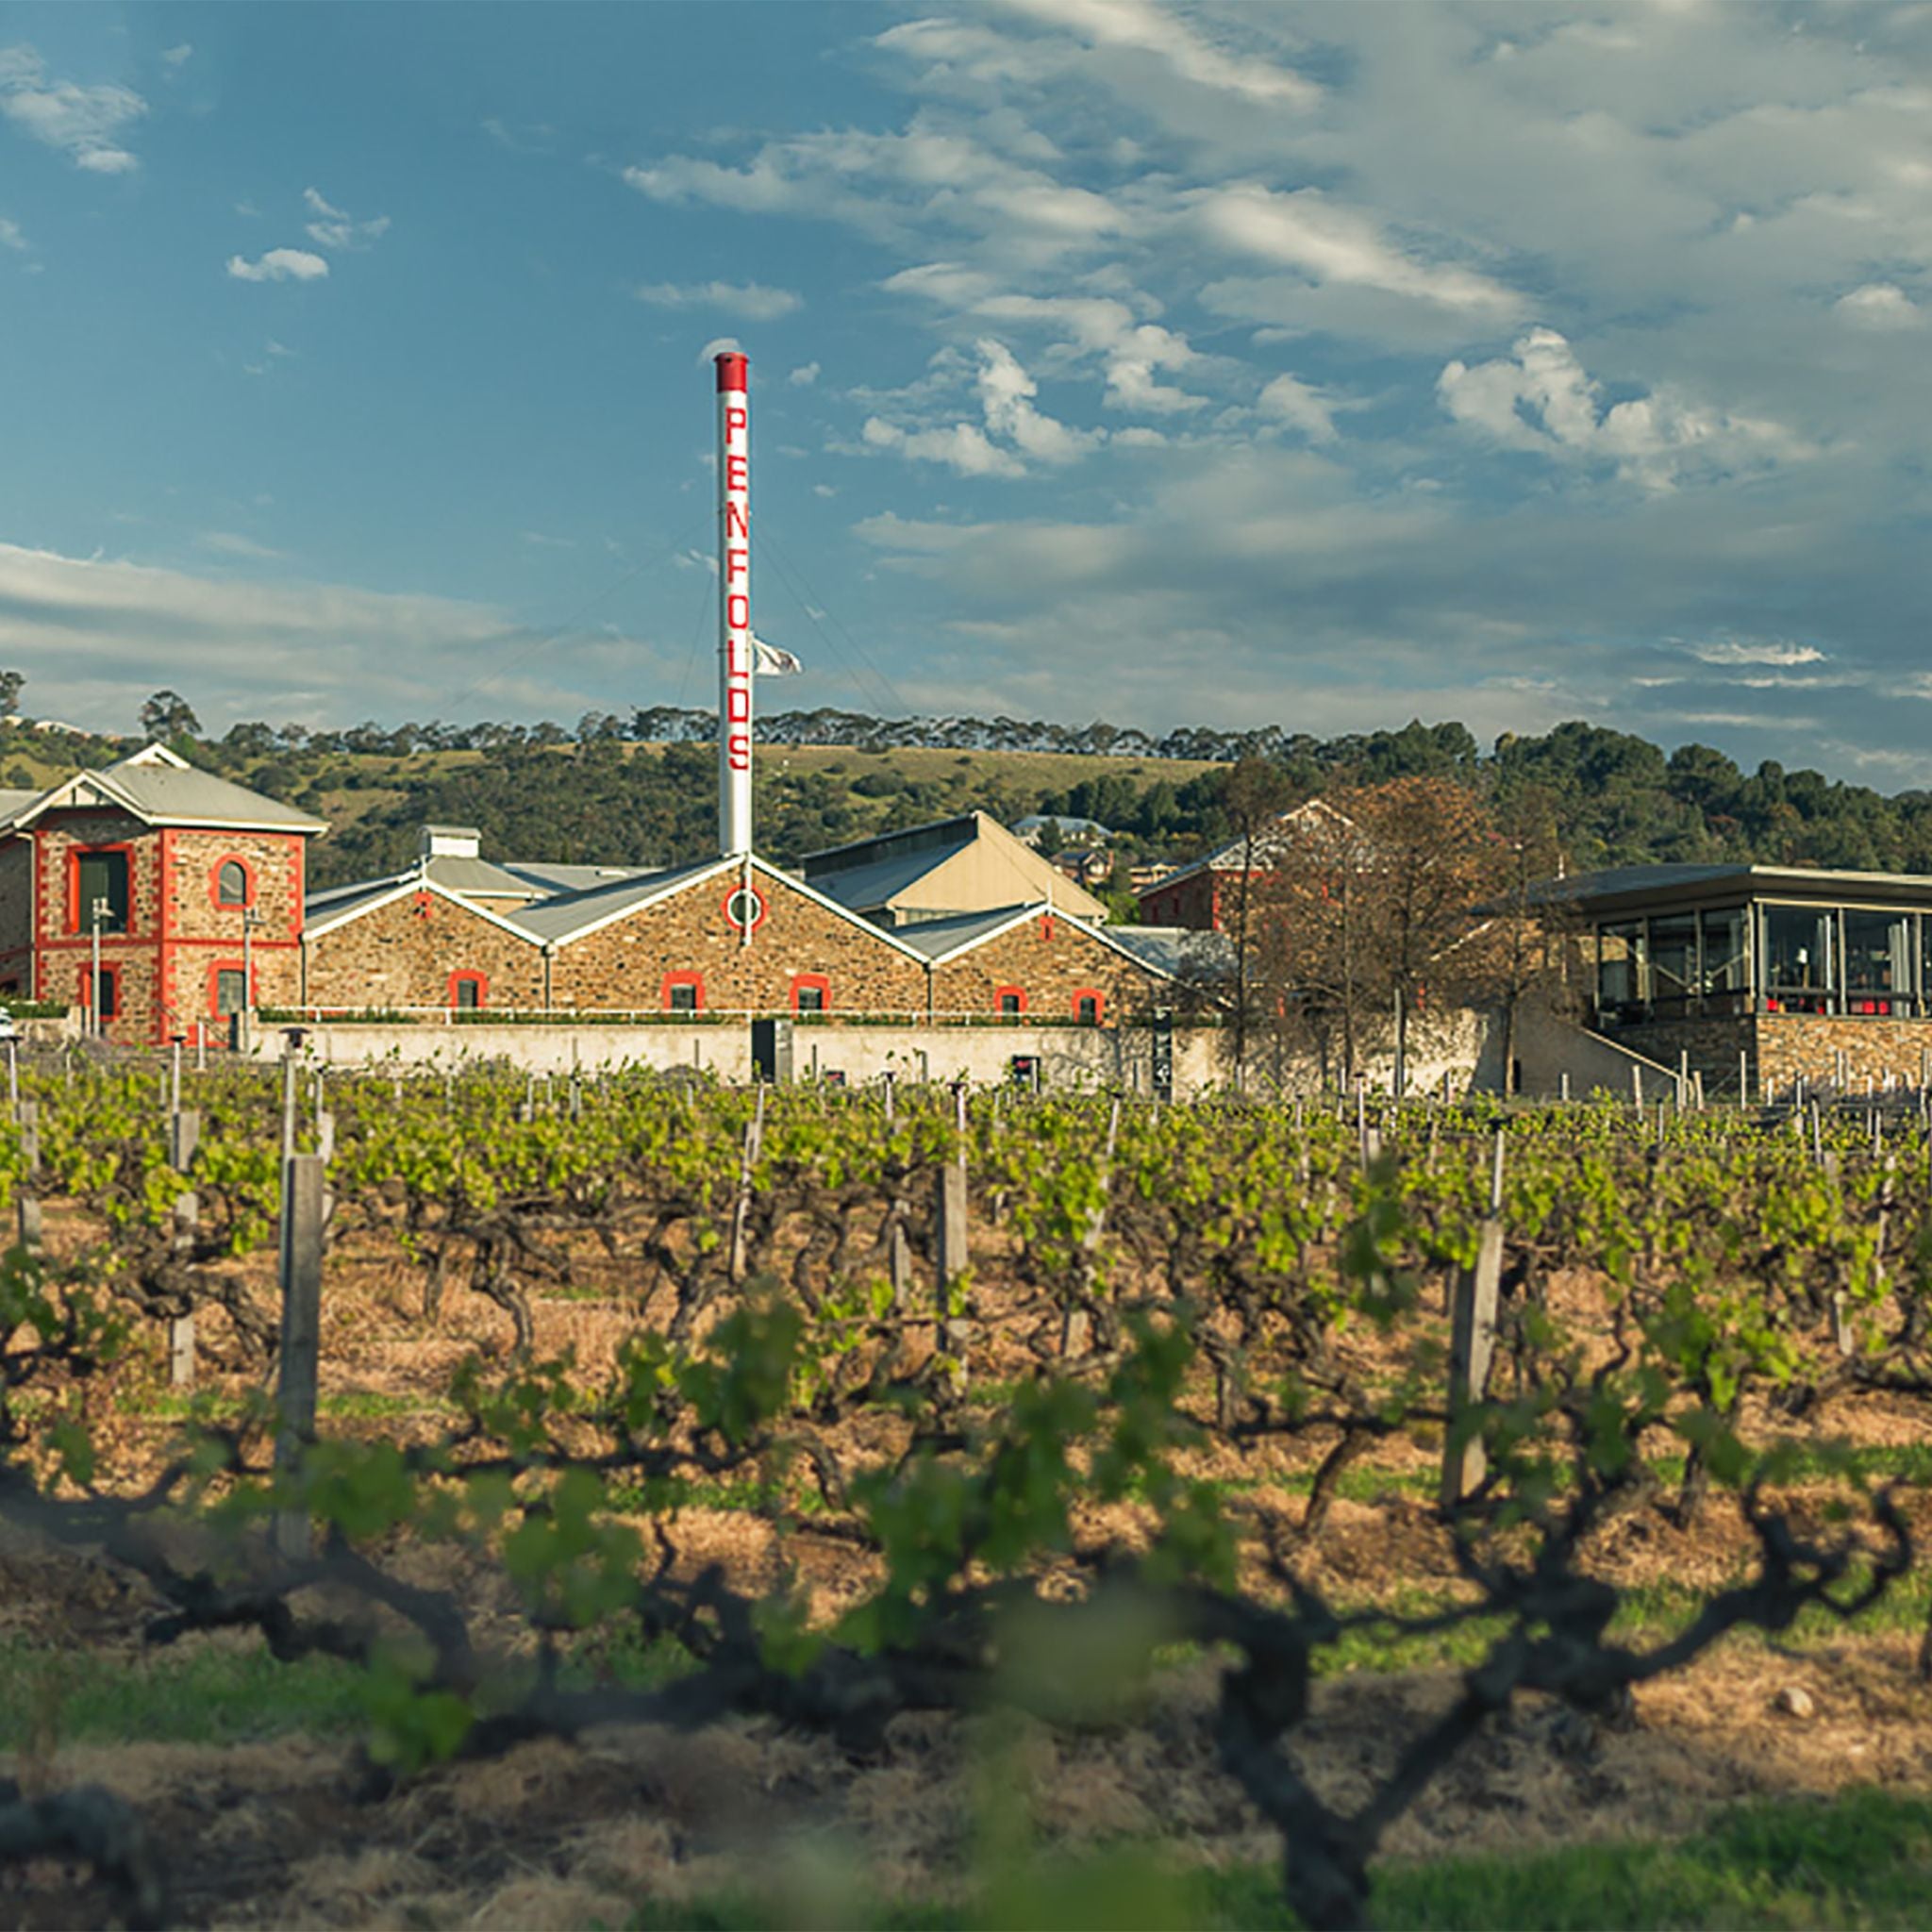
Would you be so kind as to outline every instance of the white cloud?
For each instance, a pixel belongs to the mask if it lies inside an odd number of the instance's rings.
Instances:
[[[29,246],[24,232],[16,222],[0,215],[0,246],[25,252]]]
[[[269,547],[242,534],[219,530],[202,532],[196,540],[200,547],[218,554],[258,560],[280,559],[286,556],[285,552]]]
[[[1144,0],[1003,0],[1007,7],[1041,22],[1070,31],[1095,48],[1123,50],[1148,55],[1164,63],[1178,77],[1207,89],[1271,106],[1309,108],[1321,99],[1322,89],[1296,73],[1250,56],[1237,56],[1212,43],[1185,20]]]
[[[718,308],[737,312],[753,321],[774,321],[802,308],[802,298],[795,292],[755,283],[734,284],[715,280],[700,284],[641,284],[635,291],[638,300],[652,306],[674,309]]]
[[[366,247],[386,233],[391,223],[387,215],[359,221],[330,204],[316,189],[310,187],[304,190],[304,203],[314,219],[306,224],[306,233],[317,245],[340,251],[352,251]]]
[[[491,605],[432,596],[385,593],[340,584],[267,581],[254,575],[212,577],[123,560],[86,559],[0,543],[0,659],[24,670],[49,712],[116,728],[131,726],[128,693],[152,689],[156,664],[192,660],[181,679],[205,721],[219,717],[298,717],[311,723],[353,717],[421,715],[450,703],[452,692],[475,691],[480,672],[496,663],[508,667],[500,688],[535,716],[558,703],[559,690],[527,668],[540,637]]]
[[[136,157],[120,144],[120,135],[147,112],[146,101],[130,89],[110,83],[89,86],[50,79],[43,61],[32,47],[21,44],[0,50],[0,113],[22,132],[66,156],[78,169],[109,175],[130,172],[140,166]]]
[[[1325,443],[1336,441],[1338,434],[1333,422],[1333,406],[1323,391],[1305,383],[1290,373],[1274,377],[1262,390],[1257,403],[1263,415],[1302,432],[1311,442]]]
[[[163,51],[160,58],[164,65],[177,72],[192,56],[193,48],[192,43],[184,42]]]
[[[787,379],[791,386],[804,388],[815,385],[821,373],[821,365],[817,360],[791,369]]]
[[[736,336],[722,336],[708,341],[698,352],[697,360],[701,365],[710,363],[717,355],[726,353],[743,353],[742,345]]]
[[[988,429],[1014,442],[1024,454],[1058,466],[1076,461],[1102,439],[1098,432],[1081,432],[1038,410],[1033,401],[1039,387],[1004,344],[988,337],[975,344],[982,363],[976,383]]]
[[[1312,188],[1281,194],[1256,183],[1239,183],[1200,192],[1193,200],[1195,216],[1208,236],[1226,249],[1296,270],[1317,283],[1359,286],[1471,315],[1493,317],[1516,312],[1521,304],[1514,292],[1488,276],[1461,266],[1436,263],[1405,252],[1388,239],[1379,221],[1362,210],[1339,204]]]
[[[1835,311],[1853,325],[1874,331],[1898,331],[1922,327],[1925,316],[1902,289],[1891,283],[1870,283],[1849,291],[1834,304]]]
[[[1706,663],[1717,665],[1767,665],[1787,668],[1826,661],[1827,654],[1815,646],[1782,641],[1723,640],[1686,645],[1690,655]]]
[[[309,252],[288,248],[275,248],[252,262],[240,255],[230,258],[225,271],[231,278],[257,283],[290,280],[304,281],[325,278],[330,271],[325,259]]]
[[[1438,383],[1439,399],[1452,417],[1505,446],[1612,463],[1619,475],[1655,490],[1669,490],[1688,473],[1722,474],[1798,459],[1816,453],[1783,426],[1766,420],[1725,413],[1662,389],[1601,408],[1601,388],[1585,371],[1567,340],[1554,329],[1538,325],[1517,340],[1511,357],[1469,367],[1457,358],[1445,365]]]
[[[890,450],[910,459],[936,462],[969,476],[1016,476],[1024,475],[1024,465],[1008,452],[991,443],[978,426],[968,423],[910,431],[874,416],[867,419],[862,433],[866,444],[876,449]]]

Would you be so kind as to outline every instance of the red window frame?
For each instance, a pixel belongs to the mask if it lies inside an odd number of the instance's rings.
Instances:
[[[993,1009],[995,1013],[1007,1017],[1024,1017],[1027,1011],[1027,997],[1024,988],[1013,985],[1000,985],[993,990]],[[1005,1003],[1009,998],[1017,1002],[1009,1011]]]
[[[807,991],[815,991],[821,995],[821,1006],[816,1009],[823,1012],[831,1010],[829,981],[827,975],[814,973],[802,973],[792,974],[790,996],[791,1008],[795,1015],[801,1010],[800,995]]]
[[[120,984],[121,969],[118,964],[103,961],[99,975],[108,991],[108,1003],[100,1017],[105,1021],[120,1019],[123,1011]],[[78,1004],[84,1012],[92,1012],[93,1006],[93,970],[91,963],[83,963],[77,970]]]
[[[488,976],[479,971],[472,969],[456,969],[449,974],[446,990],[447,1003],[452,1010],[481,1010],[488,1005],[489,984]],[[471,1008],[460,1008],[458,1001],[458,986],[464,983],[473,984],[476,990],[475,1004]]]
[[[210,869],[208,883],[209,904],[218,911],[235,912],[252,909],[257,903],[258,884],[255,867],[249,859],[238,853],[228,853],[219,858]],[[229,864],[239,865],[242,873],[244,887],[243,898],[238,903],[225,900],[221,895],[221,879],[223,872]]]
[[[252,963],[238,958],[210,961],[207,974],[208,1012],[210,1018],[220,1019],[226,1018],[220,1012],[219,996],[220,976],[224,972],[249,975],[244,982],[244,1001],[251,1009],[258,1003],[255,996],[258,986],[258,973],[252,971]]]
[[[691,1011],[699,1012],[705,1011],[705,992],[703,973],[694,971],[673,971],[663,974],[660,991],[661,1008],[667,1012],[674,1011],[672,997],[674,988],[690,986],[694,991],[694,1005]]]
[[[124,928],[112,937],[130,937],[137,928],[136,870],[133,845],[125,841],[98,844],[75,843],[67,848],[66,930],[70,935],[92,931],[82,917],[80,903],[79,872],[82,858],[118,853],[123,856],[126,870],[126,915]]]
[[[1104,1023],[1106,1006],[1105,994],[1100,991],[1088,986],[1075,990],[1072,996],[1071,1010],[1077,1024],[1098,1025]],[[1085,1020],[1081,1013],[1082,1001],[1092,1000],[1094,1008],[1092,1020]]]
[[[1041,940],[1046,943],[1053,943],[1055,937],[1055,919],[1053,914],[1048,913],[1041,916],[1040,933]]]

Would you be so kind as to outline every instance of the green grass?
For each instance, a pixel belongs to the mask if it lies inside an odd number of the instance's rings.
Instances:
[[[1736,1807],[1686,1840],[1571,1846],[1517,1856],[1489,1855],[1383,1865],[1376,1874],[1373,1902],[1375,1922],[1389,1932],[1480,1932],[1494,1926],[1547,1932],[1591,1932],[1593,1928],[1674,1928],[1674,1932],[1876,1931],[1924,1926],[1932,1895],[1932,1801],[1864,1790],[1833,1800],[1768,1802]],[[1293,1928],[1274,1871],[1266,1867],[1179,1874],[1165,1871],[1143,1851],[1082,1861],[1043,1861],[1000,1873],[961,1907],[908,1902],[869,1908],[847,1898],[844,1921],[902,1932],[937,1932],[974,1926],[1130,1927]],[[745,1932],[809,1923],[793,1892],[787,1911],[744,1897],[644,1907],[630,1922],[632,1932]]]

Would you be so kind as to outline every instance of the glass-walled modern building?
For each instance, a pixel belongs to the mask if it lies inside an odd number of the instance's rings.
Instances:
[[[1568,904],[1589,926],[1580,936],[1585,958],[1595,958],[1594,1017],[1602,1028],[1697,1016],[1792,1013],[1863,1018],[1910,1018],[1925,1013],[1932,979],[1926,955],[1932,947],[1932,877],[1738,866],[1623,867],[1554,883],[1548,896]]]
[[[1548,883],[1541,895],[1570,928],[1571,957],[1582,961],[1591,1025],[1631,1049],[1674,1066],[1682,1054],[1735,1085],[1740,1059],[1765,1092],[1794,1079],[1924,1083],[1932,1068],[1932,877],[1740,865],[1626,867]]]

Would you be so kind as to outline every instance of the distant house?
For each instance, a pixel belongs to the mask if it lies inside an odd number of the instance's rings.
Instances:
[[[1057,828],[1060,841],[1072,846],[1094,846],[1104,844],[1115,836],[1110,828],[1091,819],[1034,813],[1015,821],[1010,829],[1024,842],[1037,849],[1041,845],[1043,834],[1050,828]]]
[[[298,989],[307,841],[327,828],[307,813],[196,769],[161,744],[151,744],[109,766],[75,774],[43,791],[0,791],[0,992],[75,1006],[117,1042],[132,1044],[194,1037],[247,1005],[292,1002]]]
[[[1094,887],[1104,885],[1113,869],[1113,858],[1110,852],[1090,848],[1069,847],[1052,855],[1049,862],[1057,871],[1078,886]]]
[[[803,866],[805,881],[833,900],[882,926],[890,928],[1041,903],[1087,921],[1105,922],[1108,908],[1079,885],[1063,876],[1040,854],[984,812],[974,812],[807,855]]]
[[[1169,873],[1139,894],[1142,922],[1149,925],[1224,931],[1230,916],[1230,894],[1244,875],[1252,881],[1273,876],[1274,862],[1290,841],[1319,840],[1325,831],[1341,834],[1352,824],[1346,816],[1318,798],[1279,815],[1256,840],[1251,853],[1245,841],[1238,839],[1193,863]]]

